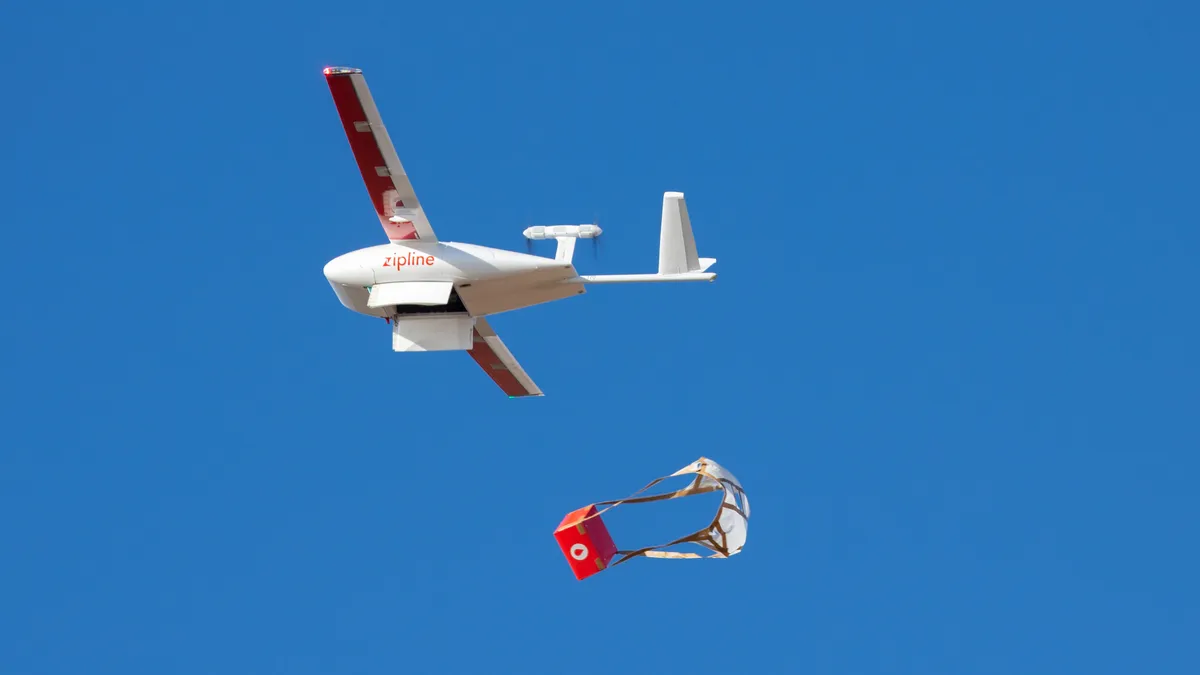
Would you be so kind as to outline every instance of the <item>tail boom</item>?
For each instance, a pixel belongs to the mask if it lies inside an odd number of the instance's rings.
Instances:
[[[686,272],[674,274],[626,274],[604,275],[587,275],[574,277],[563,282],[568,283],[601,284],[624,283],[659,282],[682,282],[713,281],[717,277],[716,273],[708,272]]]

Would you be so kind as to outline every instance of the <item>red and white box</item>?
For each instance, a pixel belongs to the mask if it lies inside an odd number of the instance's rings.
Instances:
[[[554,534],[577,579],[581,580],[605,569],[617,552],[617,548],[606,527],[599,516],[587,519],[597,513],[596,505],[590,505],[567,514],[556,530]]]

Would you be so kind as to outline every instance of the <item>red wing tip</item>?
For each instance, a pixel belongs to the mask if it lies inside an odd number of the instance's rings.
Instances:
[[[323,71],[324,75],[328,76],[335,75],[362,74],[362,70],[357,68],[345,67],[326,67]]]

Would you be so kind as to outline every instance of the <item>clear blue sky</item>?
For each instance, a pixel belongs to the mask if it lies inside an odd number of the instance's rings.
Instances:
[[[1200,673],[1197,517],[1198,369],[1198,10],[1187,3],[709,3],[200,3],[5,3],[0,19],[5,85],[0,114],[0,194],[6,212],[0,524],[0,674],[9,675],[276,673],[665,673],[699,665],[735,673],[922,674]],[[583,273],[654,271],[661,193],[685,191],[702,255],[717,257],[715,284],[595,287],[580,298],[492,318],[493,325],[548,396],[509,401],[464,353],[393,355],[387,326],[342,308],[320,273],[327,259],[382,239],[320,70],[328,64],[362,67],[431,221],[442,238],[523,250],[526,225],[599,220],[605,231],[598,260],[581,244],[577,260]],[[702,455],[718,460],[741,478],[754,506],[747,549],[731,560],[639,561],[576,583],[551,534],[564,513],[593,501],[620,497]],[[633,506],[612,523],[619,545],[651,544],[678,532]]]

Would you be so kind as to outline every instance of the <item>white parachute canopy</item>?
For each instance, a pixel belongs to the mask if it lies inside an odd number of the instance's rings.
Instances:
[[[712,460],[702,457],[670,475],[656,479],[631,496],[621,500],[596,503],[607,507],[590,517],[596,517],[617,505],[672,499],[723,490],[724,498],[714,518],[707,527],[665,544],[628,551],[617,551],[623,556],[612,565],[616,565],[638,556],[670,559],[727,558],[740,552],[744,546],[747,538],[750,507],[748,499],[740,483],[733,474]],[[674,492],[641,497],[637,496],[663,480],[694,473],[697,477],[685,488]],[[696,544],[715,552],[705,557],[696,553],[663,550],[684,543]]]

